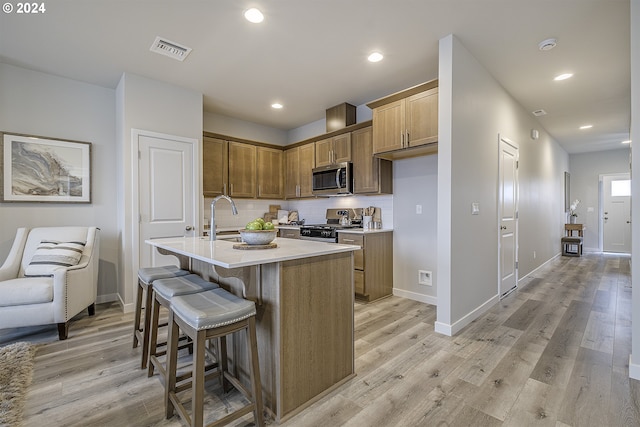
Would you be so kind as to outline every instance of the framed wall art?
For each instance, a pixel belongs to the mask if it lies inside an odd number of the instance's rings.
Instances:
[[[0,132],[2,139],[1,165],[2,169],[2,202],[42,202],[65,203],[91,203],[91,143],[28,135]]]

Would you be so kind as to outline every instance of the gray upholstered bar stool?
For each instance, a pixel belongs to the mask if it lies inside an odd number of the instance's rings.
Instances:
[[[167,353],[158,348],[167,343],[158,343],[157,339],[158,335],[160,305],[169,311],[172,297],[180,296],[202,292],[219,288],[218,284],[207,281],[197,274],[188,274],[190,275],[156,280],[153,285],[153,293],[149,340],[149,356],[148,377],[152,376],[156,368],[164,380],[165,376],[165,368],[157,358]]]
[[[190,272],[173,265],[153,267],[142,268],[138,270],[138,285],[135,312],[133,342],[133,348],[137,347],[141,340],[142,346],[141,369],[146,368],[149,349],[149,327],[151,314],[152,298],[152,285],[155,280],[182,276],[190,274]],[[144,315],[144,325],[141,329],[141,322],[143,294],[145,294]]]
[[[220,351],[220,363],[223,368],[222,375],[251,402],[247,405],[208,425],[209,427],[227,424],[253,411],[255,425],[260,426],[264,425],[255,322],[256,311],[254,302],[240,298],[220,288],[211,291],[176,297],[172,299],[169,321],[167,368],[167,376],[165,386],[165,403],[167,420],[177,410],[181,418],[191,426],[202,426],[204,421],[203,407],[205,375],[205,344],[208,339],[219,338],[224,342],[227,335],[242,330],[246,331],[246,347],[248,352],[251,390],[247,390],[226,368],[226,352]],[[178,387],[176,379],[178,344],[178,334],[179,330],[193,340],[193,359],[191,381],[191,418],[177,394],[182,389]]]

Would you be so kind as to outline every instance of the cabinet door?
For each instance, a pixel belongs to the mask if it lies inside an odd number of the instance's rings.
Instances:
[[[373,109],[373,145],[374,153],[382,153],[403,148],[403,143],[405,131],[404,121],[405,111],[405,100],[400,100]]]
[[[316,167],[324,166],[332,164],[333,153],[333,149],[332,138],[325,139],[315,142],[315,161]]]
[[[300,151],[298,146],[295,148],[289,149],[284,152],[285,174],[285,198],[289,199],[299,197],[299,184],[300,166],[299,155]]]
[[[248,198],[256,198],[256,146],[237,142],[229,142],[229,193],[231,197]]]
[[[257,192],[258,198],[278,199],[282,199],[284,195],[283,190],[283,181],[282,177],[283,171],[283,153],[281,150],[262,147],[257,147]]]
[[[315,166],[315,144],[311,143],[299,147],[299,186],[298,197],[309,197],[313,196],[312,191],[312,171]]]
[[[345,134],[339,135],[332,137],[333,163],[348,162],[352,160],[352,150],[351,133],[347,133]]]
[[[435,88],[430,90],[414,95],[406,99],[406,126],[407,138],[409,142],[408,146],[418,146],[438,141],[438,89]]]
[[[206,197],[213,197],[227,193],[228,165],[228,145],[227,141],[220,139],[208,137],[203,137],[203,195]]]
[[[354,179],[354,193],[374,193],[379,191],[379,178],[378,174],[379,170],[378,165],[380,160],[373,157],[373,134],[372,127],[368,127],[352,132],[352,155]]]

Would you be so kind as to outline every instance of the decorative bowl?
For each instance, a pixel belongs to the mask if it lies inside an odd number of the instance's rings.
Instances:
[[[238,231],[243,239],[241,240],[249,245],[266,245],[272,242],[276,236],[278,231],[277,229],[267,230],[252,230],[242,229]]]

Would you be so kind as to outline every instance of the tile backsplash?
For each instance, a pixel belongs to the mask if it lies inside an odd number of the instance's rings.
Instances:
[[[242,228],[248,222],[269,212],[269,205],[280,205],[282,210],[298,210],[300,219],[305,219],[306,224],[318,224],[326,222],[325,214],[327,208],[361,208],[372,206],[381,208],[383,228],[393,227],[393,195],[382,195],[380,196],[357,196],[289,200],[234,199],[239,215],[233,216],[229,203],[225,200],[221,200],[216,203],[216,222],[218,227],[235,227]],[[209,225],[210,217],[210,205],[213,198],[204,198],[203,223]]]

